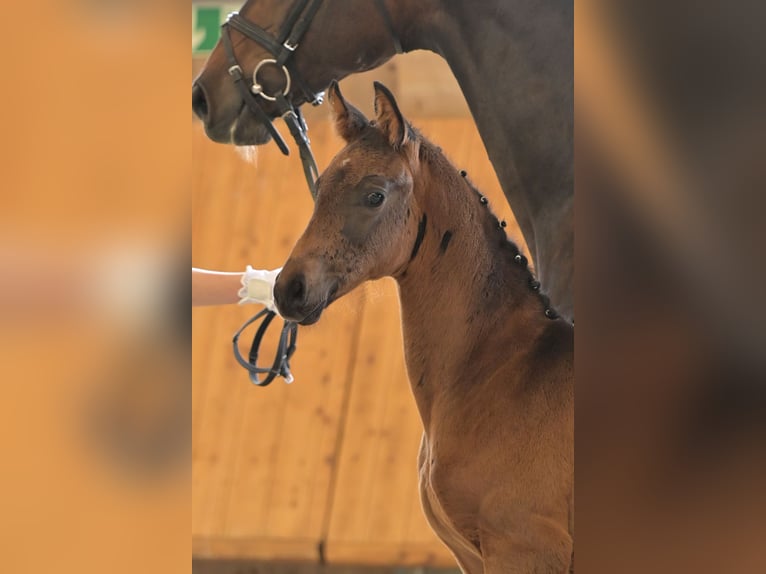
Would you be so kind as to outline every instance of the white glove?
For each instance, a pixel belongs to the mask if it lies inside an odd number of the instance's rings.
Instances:
[[[261,304],[272,311],[277,312],[273,294],[274,285],[277,277],[282,268],[278,268],[273,270],[257,270],[248,265],[246,271],[242,276],[241,282],[242,288],[237,292],[241,299],[238,304],[255,303]]]

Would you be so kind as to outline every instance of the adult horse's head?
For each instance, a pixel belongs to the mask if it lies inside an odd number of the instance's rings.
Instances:
[[[388,11],[385,0],[365,2],[342,0],[248,0],[240,10],[237,25],[226,25],[222,34],[231,40],[231,54],[227,54],[224,36],[218,43],[193,85],[192,100],[193,111],[204,123],[207,135],[214,141],[241,145],[264,144],[271,138],[262,118],[258,120],[245,103],[230,72],[233,56],[239,66],[250,90],[257,67],[256,82],[267,95],[284,94],[287,101],[296,106],[311,100],[314,94],[322,91],[332,80],[379,66],[396,53],[399,41],[394,29],[395,14]],[[268,98],[256,95],[258,104],[270,119],[280,115],[278,106]],[[276,50],[284,51],[286,42],[290,48],[284,69],[268,60],[279,59]],[[248,23],[255,25],[268,35],[267,40],[257,39],[261,32],[247,33]],[[297,46],[289,45],[290,33],[296,31],[303,31]]]
[[[383,85],[375,84],[376,122],[370,123],[359,110],[344,101],[337,84],[333,82],[329,91],[329,99],[337,130],[348,144],[334,159],[318,181],[318,194],[313,215],[304,233],[297,243],[276,282],[274,292],[276,302],[281,316],[305,325],[315,323],[328,305],[364,281],[390,275],[396,276],[405,269],[417,242],[419,209],[414,197],[413,186],[418,173],[420,139],[403,118],[392,95]]]

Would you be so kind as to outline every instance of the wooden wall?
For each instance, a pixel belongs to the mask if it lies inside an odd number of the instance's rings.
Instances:
[[[364,285],[330,307],[317,325],[299,329],[298,349],[292,362],[296,382],[286,386],[280,379],[267,388],[254,388],[231,354],[231,336],[258,307],[202,308],[193,310],[193,550],[195,556],[376,565],[390,564],[455,566],[450,554],[432,533],[423,518],[417,493],[416,455],[422,431],[404,368],[397,295],[391,279]],[[258,148],[253,161],[246,161],[233,147],[210,143],[198,122],[193,122],[193,265],[217,270],[243,270],[248,263],[259,268],[281,267],[310,217],[312,205],[296,153],[283,157],[273,144]],[[380,79],[394,90],[404,114],[445,151],[489,197],[493,210],[509,221],[509,235],[521,239],[461,95],[447,69],[435,56],[420,54],[395,60],[381,71],[344,81],[341,88],[350,100],[369,113],[372,99],[371,77]],[[342,146],[327,119],[326,105],[310,114],[310,134],[320,170]],[[269,346],[263,356],[274,356]]]

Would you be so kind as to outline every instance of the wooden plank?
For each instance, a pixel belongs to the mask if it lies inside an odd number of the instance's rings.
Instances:
[[[470,117],[470,111],[461,90],[446,61],[432,52],[419,50],[396,57],[394,61],[396,66],[397,84],[401,89],[393,91],[402,110],[407,110],[404,114],[411,118],[444,117]]]
[[[291,560],[298,561],[315,562],[318,554],[317,541],[310,539],[286,539],[282,538],[272,539],[260,537],[254,538],[236,538],[229,536],[220,537],[192,536],[192,553],[195,558],[240,559],[247,559],[263,561],[280,561],[289,556]]]
[[[326,311],[322,327],[300,329],[300,351],[292,363],[297,382],[290,386],[281,385],[267,390],[258,389],[247,397],[247,414],[240,432],[237,462],[232,470],[230,499],[225,533],[235,538],[243,535],[292,538],[311,537],[318,545],[327,507],[338,432],[341,422],[341,405],[347,384],[351,344],[356,335],[356,315],[340,307]]]
[[[406,544],[396,545],[372,541],[362,541],[354,543],[334,543],[330,552],[328,549],[328,560],[335,565],[349,564],[371,566],[382,566],[386,565],[453,568],[458,572],[455,560],[449,552],[439,543],[420,543],[411,541]]]
[[[334,334],[330,340],[320,330],[300,329],[299,352],[292,363],[297,382],[289,387],[278,381],[265,390],[251,386],[244,371],[233,361],[230,339],[238,325],[258,309],[237,307],[194,310],[194,379],[193,532],[199,548],[205,548],[204,541],[218,541],[210,548],[227,548],[220,540],[230,540],[233,549],[239,540],[279,541],[248,546],[251,558],[305,559],[309,552],[316,554],[326,513],[343,399],[348,380],[349,354],[355,340],[358,317],[352,299],[329,310],[322,324]],[[198,126],[194,126],[195,184],[193,209],[194,265],[236,271],[250,263],[257,267],[272,268],[282,264],[314,209],[301,171],[296,168],[297,157],[283,158],[274,147],[259,147],[255,163],[244,162],[232,148],[207,141]],[[327,151],[316,156],[322,166],[340,145],[327,122],[311,132],[317,144]],[[264,357],[273,357],[273,340],[262,351]]]
[[[218,492],[227,466],[225,462],[225,442],[220,439],[229,431],[225,424],[233,418],[224,418],[221,411],[227,395],[216,374],[221,368],[222,354],[212,352],[220,338],[223,318],[232,313],[232,309],[194,309],[193,314],[192,352],[195,358],[193,362],[193,411],[192,516],[193,532],[211,532],[220,502],[212,496]],[[192,208],[192,261],[194,265],[222,269],[227,267],[226,233],[220,231],[228,228],[228,223],[234,210],[236,190],[232,186],[232,170],[238,172],[242,167],[235,163],[228,169],[218,169],[229,164],[231,151],[207,141],[198,123],[193,128],[193,155]]]

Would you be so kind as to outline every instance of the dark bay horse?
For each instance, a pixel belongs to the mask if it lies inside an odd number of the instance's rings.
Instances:
[[[554,313],[516,246],[508,240],[502,223],[490,212],[487,201],[445,157],[440,150],[407,124],[389,90],[377,83],[375,87],[376,121],[370,122],[342,97],[336,83],[330,86],[329,99],[337,129],[347,143],[320,178],[314,214],[276,281],[275,298],[281,315],[304,325],[315,323],[329,304],[365,281],[391,275],[398,282],[407,370],[424,429],[419,458],[421,499],[428,522],[454,554],[464,572],[472,574],[563,573],[571,570],[573,551],[573,326]]]
[[[301,16],[311,12],[307,27],[288,64],[293,81],[289,88],[281,68],[266,64],[257,77],[269,94],[288,88],[286,96],[295,106],[305,102],[335,79],[375,68],[390,59],[397,51],[430,50],[445,58],[461,87],[497,175],[531,253],[539,277],[562,316],[572,319],[574,315],[573,256],[573,1],[564,0],[311,0]],[[267,142],[270,135],[263,122],[250,113],[228,73],[230,66],[224,48],[219,43],[193,85],[193,109],[205,124],[207,134],[215,141],[239,144],[258,144]],[[283,24],[294,20],[304,0],[248,0],[239,15],[275,36]],[[264,46],[233,29],[229,30],[233,51],[247,76],[272,55]],[[264,112],[273,119],[279,115],[274,102],[261,101]]]

